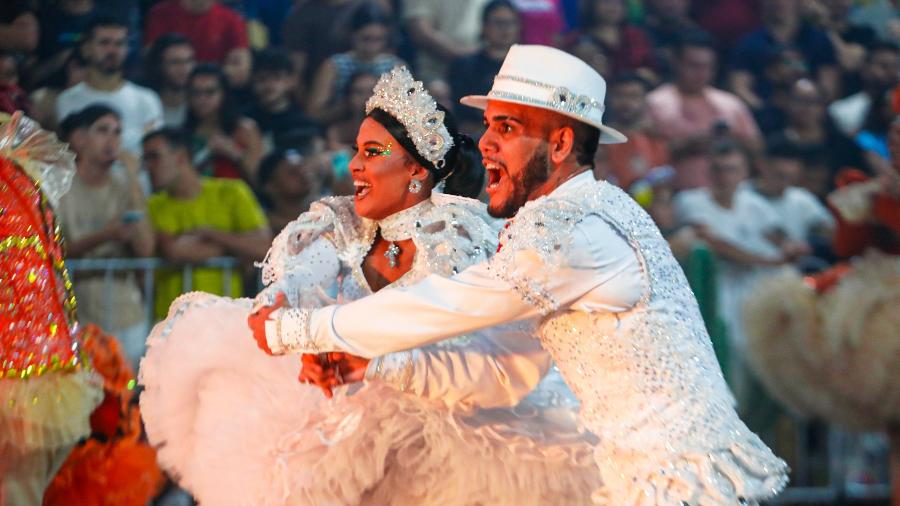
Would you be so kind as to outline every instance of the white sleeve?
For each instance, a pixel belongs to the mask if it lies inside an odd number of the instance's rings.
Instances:
[[[549,369],[551,362],[549,354],[542,349],[538,340],[529,338],[533,333],[533,326],[525,323],[495,327],[470,335],[405,351],[395,352],[372,359],[365,379],[385,381],[400,390],[423,397],[442,401],[448,406],[468,408],[486,408],[514,406],[534,389]]]
[[[314,311],[291,309],[277,310],[266,324],[267,343],[274,353],[317,353],[331,350],[346,351],[355,355],[371,358],[397,351],[407,350],[503,323],[540,317],[547,314],[546,305],[538,303],[519,287],[503,279],[508,278],[536,280],[543,295],[552,298],[556,307],[590,311],[619,312],[628,310],[641,298],[645,284],[639,260],[629,244],[598,216],[578,223],[572,231],[572,242],[563,264],[548,264],[538,251],[531,249],[504,252],[502,265],[496,262],[501,255],[495,256],[490,262],[474,265],[453,278],[430,275],[415,285],[391,290],[385,290],[343,306],[330,306]]]
[[[323,237],[318,237],[313,242],[289,257],[285,270],[280,277],[265,288],[257,295],[255,307],[274,304],[276,298],[279,293],[286,295],[288,303],[291,307],[320,307],[325,302],[331,302],[328,292],[336,282],[340,271],[340,263],[337,250],[332,242]]]

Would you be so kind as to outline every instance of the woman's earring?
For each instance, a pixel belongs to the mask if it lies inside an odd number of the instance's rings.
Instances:
[[[410,181],[408,188],[409,192],[414,194],[419,193],[422,189],[423,185],[421,181],[419,180],[414,179]]]

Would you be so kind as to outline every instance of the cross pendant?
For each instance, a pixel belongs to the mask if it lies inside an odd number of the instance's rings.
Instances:
[[[397,258],[401,251],[399,247],[395,243],[391,242],[387,250],[383,255],[389,260],[389,264],[391,268],[397,268],[398,264]]]

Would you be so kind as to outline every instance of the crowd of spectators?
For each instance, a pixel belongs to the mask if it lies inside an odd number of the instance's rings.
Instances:
[[[319,196],[352,192],[347,166],[366,101],[379,75],[398,64],[408,65],[441,103],[457,114],[463,131],[477,137],[482,127],[480,112],[458,105],[459,97],[486,92],[512,43],[552,44],[580,57],[605,77],[609,86],[604,120],[630,137],[627,144],[600,147],[594,173],[624,188],[648,208],[686,266],[703,250],[714,258],[706,270],[688,271],[700,299],[717,308],[707,322],[732,350],[741,350],[740,302],[754,278],[778,266],[792,264],[806,270],[820,269],[837,259],[828,242],[834,226],[825,202],[839,172],[851,167],[874,176],[891,169],[885,136],[893,119],[892,96],[900,82],[900,16],[894,0],[27,0],[5,0],[0,7],[0,111],[23,110],[70,142],[78,157],[78,173],[72,190],[60,206],[60,222],[68,239],[70,257],[161,257],[176,264],[232,255],[249,267],[264,256],[270,238]],[[115,300],[121,305],[111,323],[102,313],[97,274],[75,275],[83,318],[109,326],[125,342],[142,332],[136,313],[145,297],[132,273],[114,277]],[[184,285],[180,272],[157,272],[154,315],[159,318]],[[192,287],[222,293],[222,271],[195,269]],[[252,293],[252,282],[242,285],[239,271],[231,290]],[[711,270],[716,272],[713,285],[702,287]]]

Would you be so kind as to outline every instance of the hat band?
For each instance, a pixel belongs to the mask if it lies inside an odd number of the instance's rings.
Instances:
[[[577,95],[566,87],[552,85],[521,77],[507,74],[500,74],[495,77],[494,88],[488,93],[488,97],[503,99],[515,100],[583,117],[587,119],[592,110],[596,110],[602,115],[605,105],[586,95]],[[510,81],[538,88],[540,90],[534,90],[534,96],[527,96],[518,93],[514,93],[496,89],[499,81]],[[542,99],[537,97],[547,97]]]

